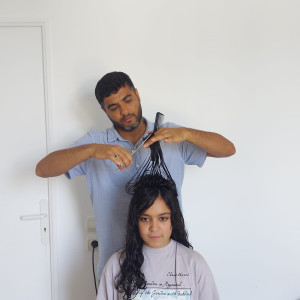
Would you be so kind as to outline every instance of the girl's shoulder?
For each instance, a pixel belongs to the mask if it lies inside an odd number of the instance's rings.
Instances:
[[[195,250],[191,248],[189,248],[183,245],[178,242],[176,242],[177,244],[178,254],[182,257],[188,262],[192,264],[206,264],[204,257],[198,252]]]
[[[113,273],[119,270],[120,268],[120,259],[122,255],[122,250],[115,252],[108,260],[104,268],[104,270],[108,271],[109,270],[113,272]]]

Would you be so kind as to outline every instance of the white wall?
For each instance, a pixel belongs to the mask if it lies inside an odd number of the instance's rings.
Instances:
[[[74,1],[0,0],[0,17],[11,19],[47,19],[49,26],[50,118],[50,151],[66,147],[92,127],[104,128],[110,124],[99,108],[93,94],[95,84],[102,75],[113,70],[123,70],[131,76],[141,95],[144,115],[152,120],[157,110],[165,114],[165,120],[200,129],[218,132],[232,140],[236,144],[237,154],[229,159],[208,159],[203,168],[187,167],[183,191],[184,213],[194,248],[204,255],[213,271],[223,300],[300,300],[300,279],[299,162],[300,63],[299,0],[262,0],[200,1],[154,0],[110,1],[96,0]],[[91,253],[86,250],[86,218],[93,213],[83,178],[70,181],[62,177],[51,180],[56,259],[55,264],[58,277],[55,282],[60,300],[94,299],[90,262]]]

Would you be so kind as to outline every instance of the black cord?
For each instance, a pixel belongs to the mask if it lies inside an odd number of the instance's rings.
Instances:
[[[177,241],[174,243],[176,243],[175,254],[175,277],[176,293],[176,300],[178,296],[178,290],[177,292],[178,287],[177,282]]]
[[[97,240],[93,240],[91,243],[92,249],[93,247],[92,254],[92,263],[93,271],[94,281],[96,293],[96,297],[98,293],[97,288],[96,280],[94,262],[94,256],[95,248],[99,247],[98,246],[98,242]]]

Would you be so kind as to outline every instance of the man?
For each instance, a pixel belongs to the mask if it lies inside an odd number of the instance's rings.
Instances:
[[[154,124],[142,117],[142,109],[139,94],[128,75],[122,72],[113,72],[105,75],[97,84],[95,91],[96,97],[101,107],[113,124],[112,128],[101,131],[92,130],[76,142],[71,148],[52,152],[39,162],[36,168],[36,175],[43,177],[57,176],[65,173],[68,178],[85,175],[93,207],[99,246],[98,278],[100,278],[102,270],[108,258],[122,246],[126,221],[126,217],[130,196],[125,191],[125,185],[142,165],[150,155],[149,145],[157,141],[162,141],[161,146],[166,164],[177,186],[180,202],[181,196],[180,192],[182,184],[185,164],[195,165],[202,167],[207,156],[218,157],[226,157],[235,154],[235,147],[231,142],[219,134],[181,127],[171,123],[167,123],[155,133],[154,137],[145,143],[144,147],[131,156],[131,152],[135,147],[149,132],[153,130]]]

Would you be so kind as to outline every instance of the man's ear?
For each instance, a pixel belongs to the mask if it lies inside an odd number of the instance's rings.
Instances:
[[[101,105],[100,105],[102,110],[103,110],[105,114],[106,112],[105,106],[104,103],[104,99]]]
[[[140,97],[137,89],[135,87],[135,93],[137,96],[140,102]]]

